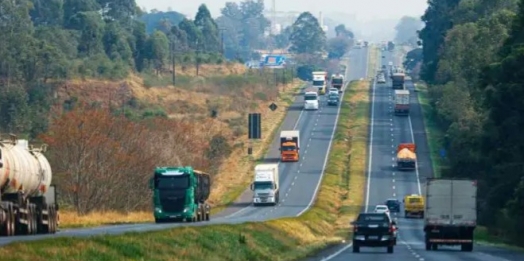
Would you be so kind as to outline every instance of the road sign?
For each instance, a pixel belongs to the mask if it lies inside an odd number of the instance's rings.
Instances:
[[[285,56],[281,55],[267,55],[264,60],[263,64],[265,65],[263,66],[274,67],[280,67],[284,65],[285,61]]]
[[[248,116],[248,138],[251,139],[261,139],[261,113],[250,113]]]
[[[279,107],[274,103],[273,103],[268,107],[273,111],[274,111]]]

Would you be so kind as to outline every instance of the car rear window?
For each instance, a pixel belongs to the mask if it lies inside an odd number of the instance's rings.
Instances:
[[[386,215],[382,214],[378,215],[372,215],[369,214],[365,215],[360,215],[358,219],[358,221],[377,222],[382,222],[387,221],[387,219]]]

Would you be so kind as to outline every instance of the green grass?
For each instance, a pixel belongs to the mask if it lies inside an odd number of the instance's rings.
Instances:
[[[419,103],[421,107],[422,111],[424,124],[431,158],[434,177],[439,178],[441,177],[442,172],[446,167],[446,160],[440,156],[440,151],[443,147],[444,141],[444,132],[438,123],[437,118],[437,113],[435,108],[431,105],[429,93],[428,88],[425,84],[421,83],[416,83],[415,86],[418,96]]]
[[[236,225],[217,225],[201,227],[186,227],[171,229],[159,232],[134,233],[118,236],[99,236],[91,238],[64,238],[12,244],[0,249],[0,255],[3,261],[15,260],[19,261],[76,260],[104,261],[127,260],[210,260],[293,260],[305,257],[331,244],[336,244],[349,236],[349,223],[360,210],[363,202],[365,178],[365,166],[369,121],[369,82],[354,82],[348,87],[342,106],[340,118],[326,171],[315,205],[307,213],[297,218],[289,218],[265,222]]]

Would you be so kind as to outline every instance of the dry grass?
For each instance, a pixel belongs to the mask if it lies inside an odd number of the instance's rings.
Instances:
[[[247,157],[247,135],[236,136],[228,121],[232,119],[243,117],[242,112],[230,108],[227,110],[221,111],[218,118],[213,120],[206,117],[206,123],[209,127],[209,131],[213,133],[219,133],[228,138],[233,145],[234,150],[229,158],[224,161],[214,180],[212,192],[209,201],[213,207],[213,213],[235,200],[247,186],[254,163],[253,157]],[[164,108],[188,100],[192,109],[171,117],[186,118],[197,117],[207,115],[207,101],[217,97],[217,94],[197,92],[178,87],[144,87],[142,79],[134,75],[122,83],[114,82],[98,81],[90,80],[70,83],[69,90],[80,91],[79,95],[92,95],[93,90],[104,92],[109,95],[118,90],[119,86],[126,86],[129,91],[129,95],[149,104],[156,104]],[[260,158],[264,154],[272,140],[273,135],[279,126],[300,87],[303,83],[297,80],[284,86],[280,86],[278,96],[275,100],[257,101],[258,112],[262,113],[262,127],[263,139],[254,143],[254,159]],[[114,212],[102,212],[90,214],[86,216],[80,216],[73,211],[61,211],[61,227],[65,228],[76,227],[86,227],[109,224],[148,222],[153,220],[152,213],[144,212],[121,214]],[[234,103],[236,98],[222,94],[220,98],[223,104]],[[279,108],[275,111],[270,111],[268,107],[273,101]],[[238,128],[247,128],[243,125]]]
[[[209,76],[216,75],[222,75],[220,76],[228,75],[232,75],[243,74],[247,69],[245,65],[240,63],[225,63],[220,65],[212,64],[203,64],[199,66],[199,75]],[[187,76],[196,76],[196,66],[186,66],[182,68],[178,65],[175,71],[176,75]]]
[[[317,200],[313,208],[301,217],[283,219],[274,221],[236,225],[217,225],[202,227],[183,227],[159,232],[135,233],[119,236],[102,236],[86,239],[63,238],[25,243],[16,243],[0,249],[0,255],[5,261],[12,260],[22,261],[69,260],[208,260],[294,260],[305,257],[330,244],[336,243],[349,236],[349,221],[359,212],[363,203],[363,189],[365,181],[365,166],[367,151],[367,139],[369,124],[369,82],[353,82],[346,92],[328,165]]]
[[[93,212],[86,215],[79,216],[77,212],[68,210],[61,210],[60,213],[60,227],[74,228],[87,227],[97,226],[103,224],[123,224],[130,223],[149,222],[153,221],[153,217],[151,212],[146,212],[144,211],[140,212],[136,212],[124,213],[107,211],[105,212]]]
[[[274,102],[279,108],[275,111],[271,111],[268,107],[270,103],[264,103],[261,109],[262,117],[262,130],[263,136],[261,140],[253,141],[253,156],[247,155],[247,144],[248,140],[244,137],[240,141],[244,146],[239,147],[233,152],[231,157],[225,161],[219,171],[220,175],[216,177],[209,201],[213,206],[219,206],[212,211],[215,213],[227,205],[233,202],[245,189],[251,180],[251,174],[255,164],[254,160],[263,157],[270,145],[276,132],[280,126],[286,115],[288,107],[292,104],[294,97],[299,91],[303,83],[297,82],[280,88],[280,94],[278,99]]]

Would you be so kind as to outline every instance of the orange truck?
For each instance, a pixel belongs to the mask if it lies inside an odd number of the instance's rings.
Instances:
[[[281,162],[298,162],[300,157],[299,151],[300,145],[300,132],[297,130],[289,130],[285,131],[281,131],[280,138],[280,144]]]
[[[416,167],[416,145],[413,143],[402,143],[398,145],[397,150],[397,168],[400,170],[414,170]]]

